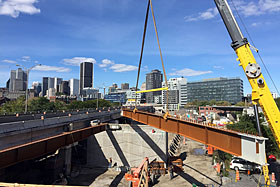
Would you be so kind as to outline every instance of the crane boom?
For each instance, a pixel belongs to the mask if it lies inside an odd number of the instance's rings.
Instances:
[[[257,63],[253,55],[249,44],[247,39],[243,37],[242,33],[228,4],[226,0],[214,0],[218,10],[221,16],[230,36],[232,40],[231,46],[235,51],[237,55],[237,59],[242,67],[252,88],[252,100],[254,104],[259,103],[269,124],[271,130],[275,138],[279,148],[280,148],[280,113],[278,108],[267,85],[261,71],[261,67]],[[263,169],[266,185],[270,185],[269,174],[267,165],[263,165]]]
[[[259,104],[261,107],[269,124],[275,138],[280,149],[280,113],[278,108],[267,85],[261,71],[261,67],[257,63],[254,57],[250,48],[250,44],[248,42],[246,38],[244,38],[236,21],[226,0],[214,0],[227,29],[232,40],[231,46],[235,51],[238,57],[237,59],[242,67],[247,77],[252,88],[252,101]]]

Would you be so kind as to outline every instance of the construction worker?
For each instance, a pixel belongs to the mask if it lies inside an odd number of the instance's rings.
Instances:
[[[112,166],[112,160],[111,156],[108,160],[108,161],[109,166],[107,167],[111,168]]]

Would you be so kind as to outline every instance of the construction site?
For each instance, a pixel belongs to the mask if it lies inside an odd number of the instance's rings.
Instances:
[[[277,146],[277,151],[280,146],[280,112],[263,75],[263,69],[257,62],[254,55],[259,55],[258,51],[243,35],[227,0],[214,0],[217,10],[232,41],[230,45],[237,56],[237,60],[252,88],[251,97],[251,106],[237,106],[190,106],[178,109],[172,105],[172,91],[168,82],[161,49],[152,0],[147,0],[147,4],[138,70],[135,91],[135,99],[129,99],[130,105],[115,107],[98,107],[98,92],[97,96],[97,107],[47,112],[27,112],[27,90],[26,97],[25,113],[6,114],[0,116],[0,186],[28,187],[43,186],[93,186],[146,187],[151,186],[160,187],[177,186],[204,187],[271,186],[280,186],[280,165],[277,158],[266,150],[268,141],[272,138]],[[154,28],[163,74],[163,85],[156,88],[139,90],[140,73],[143,69],[142,60],[149,17]],[[155,92],[165,93],[162,97],[162,105],[156,104],[141,104],[137,94],[149,94]],[[236,124],[244,122],[241,115],[248,115],[252,119],[257,130],[252,132],[247,129],[241,129],[229,128]],[[265,129],[270,129],[272,137],[265,137]]]

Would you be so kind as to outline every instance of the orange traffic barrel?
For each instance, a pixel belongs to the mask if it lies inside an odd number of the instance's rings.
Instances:
[[[272,172],[272,180],[271,180],[274,184],[276,182],[275,178],[275,174],[276,173]]]
[[[240,180],[239,171],[237,168],[236,173],[236,181],[239,181]]]

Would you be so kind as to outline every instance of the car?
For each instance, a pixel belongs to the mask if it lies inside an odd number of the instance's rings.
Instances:
[[[100,124],[100,120],[96,119],[91,121],[90,120],[90,125],[93,126],[99,125]]]
[[[231,162],[230,163],[230,168],[236,170],[245,171],[249,170],[253,172],[259,172],[261,171],[261,167],[260,165],[246,160],[238,157],[233,157]]]

